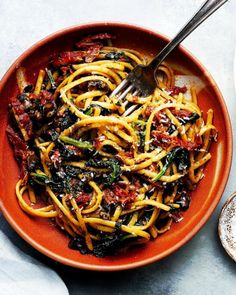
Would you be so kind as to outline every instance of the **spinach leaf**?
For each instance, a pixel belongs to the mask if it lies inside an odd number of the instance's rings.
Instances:
[[[67,109],[62,113],[58,112],[54,119],[50,122],[48,126],[50,131],[48,131],[49,137],[51,132],[56,132],[55,130],[61,129],[59,130],[62,131],[68,128],[76,122],[77,118],[69,109]]]
[[[169,153],[168,153],[165,159],[165,163],[162,169],[152,180],[155,181],[159,180],[165,173],[168,168],[173,161],[176,160],[177,162],[178,170],[181,171],[189,167],[189,155],[187,150],[181,147],[176,147]]]

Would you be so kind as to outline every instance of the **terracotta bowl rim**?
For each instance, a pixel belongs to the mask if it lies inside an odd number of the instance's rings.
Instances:
[[[211,75],[202,63],[188,50],[180,44],[178,50],[186,56],[203,72],[205,77],[209,80],[211,86],[213,86],[222,111],[227,133],[226,140],[226,144],[229,150],[226,156],[225,165],[225,172],[221,179],[215,199],[208,208],[204,216],[194,228],[179,242],[160,254],[154,255],[151,257],[138,262],[129,263],[116,266],[110,266],[92,265],[71,260],[58,255],[37,243],[17,225],[17,221],[13,219],[5,208],[3,203],[0,198],[0,208],[4,216],[13,229],[27,242],[36,249],[50,258],[63,264],[77,268],[98,271],[115,271],[126,270],[146,265],[157,261],[169,255],[177,250],[195,236],[195,235],[204,225],[213,213],[223,194],[229,176],[232,160],[232,150],[233,145],[232,134],[232,128],[229,114],[223,97],[216,83]],[[87,29],[91,29],[91,33],[94,28],[103,26],[109,28],[116,27],[134,29],[149,34],[166,42],[170,40],[167,36],[155,30],[139,25],[121,22],[104,21],[100,22],[90,22],[72,26],[61,29],[47,36],[35,43],[27,49],[14,61],[0,81],[0,93],[14,70],[20,65],[23,60],[29,56],[36,50],[52,40],[77,30]]]

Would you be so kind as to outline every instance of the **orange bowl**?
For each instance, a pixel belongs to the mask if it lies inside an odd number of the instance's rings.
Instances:
[[[113,257],[99,258],[89,255],[82,255],[77,251],[68,248],[68,237],[56,228],[47,220],[32,217],[23,212],[18,205],[15,194],[15,185],[18,179],[19,170],[13,155],[12,149],[8,142],[5,131],[8,119],[8,104],[11,97],[15,96],[17,92],[16,75],[17,68],[21,66],[25,67],[27,76],[30,82],[34,83],[39,69],[46,66],[52,54],[71,49],[76,42],[85,35],[98,32],[110,32],[115,35],[114,46],[135,49],[148,56],[153,56],[168,42],[168,38],[158,33],[132,25],[113,23],[97,23],[78,26],[66,29],[49,36],[37,43],[20,56],[9,69],[3,78],[0,85],[0,121],[1,125],[0,136],[0,192],[0,207],[4,216],[17,233],[32,246],[49,257],[64,264],[74,267],[92,270],[111,271],[135,268],[161,259],[175,251],[193,237],[205,223],[213,212],[220,199],[225,187],[231,166],[232,154],[232,134],[230,120],[224,100],[216,84],[208,72],[198,60],[182,47],[175,50],[167,60],[174,68],[176,72],[193,75],[199,78],[203,86],[198,96],[200,106],[204,113],[211,107],[214,111],[214,124],[218,131],[218,142],[212,145],[211,150],[212,158],[205,168],[205,175],[192,195],[191,207],[184,213],[184,221],[174,224],[168,232],[151,241],[144,246],[130,249],[125,253],[117,255]]]

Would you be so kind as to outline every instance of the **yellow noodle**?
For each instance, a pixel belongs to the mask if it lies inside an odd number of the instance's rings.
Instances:
[[[45,76],[45,72],[44,70],[40,70],[39,73],[36,84],[34,91],[34,94],[39,94],[41,90],[43,82]]]

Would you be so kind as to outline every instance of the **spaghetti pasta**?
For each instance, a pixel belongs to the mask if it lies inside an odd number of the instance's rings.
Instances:
[[[16,195],[21,208],[30,215],[54,219],[56,224],[71,237],[69,246],[83,253],[90,253],[100,257],[114,254],[121,248],[131,244],[146,242],[169,230],[172,223],[182,219],[181,212],[189,208],[190,192],[204,175],[203,170],[205,163],[211,159],[210,148],[211,142],[216,136],[216,129],[213,123],[213,110],[208,111],[206,120],[202,118],[202,113],[198,105],[196,89],[189,84],[192,100],[185,98],[186,87],[175,87],[175,77],[173,69],[164,62],[159,69],[162,73],[159,83],[152,95],[148,97],[138,97],[129,93],[123,101],[108,96],[136,65],[148,62],[141,54],[133,50],[106,46],[106,41],[114,38],[109,34],[105,33],[86,37],[76,44],[78,51],[63,52],[54,58],[48,68],[40,70],[34,87],[27,84],[23,79],[26,71],[21,68],[18,77],[20,94],[11,100],[10,115],[11,124],[7,128],[8,138],[13,145],[16,157],[21,166],[21,177],[16,186]],[[38,205],[38,201],[46,203],[42,206]]]

